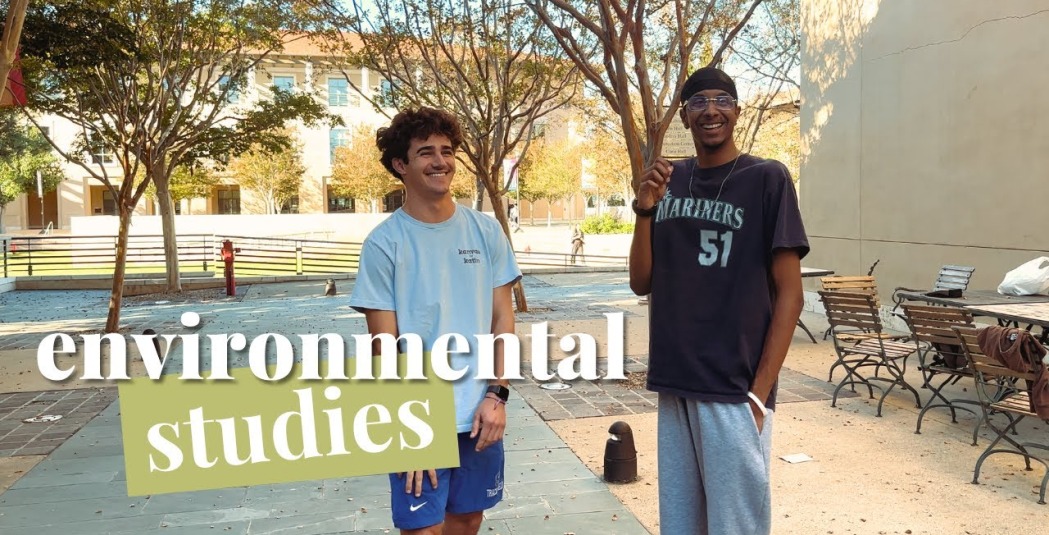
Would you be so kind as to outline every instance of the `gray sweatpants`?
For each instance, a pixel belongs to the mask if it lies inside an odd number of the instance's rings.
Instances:
[[[773,414],[770,410],[759,435],[749,404],[699,402],[660,392],[658,410],[658,457],[660,533],[668,535],[769,535],[771,528],[771,498],[769,472]]]

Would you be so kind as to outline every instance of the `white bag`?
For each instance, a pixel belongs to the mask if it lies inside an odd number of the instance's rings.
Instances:
[[[1044,256],[1025,263],[1007,273],[998,288],[998,292],[1002,294],[1019,296],[1041,294],[1049,294],[1049,257]]]

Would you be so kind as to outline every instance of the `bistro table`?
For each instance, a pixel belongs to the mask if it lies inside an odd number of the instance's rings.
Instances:
[[[905,300],[915,300],[943,306],[966,307],[993,305],[1004,305],[1034,303],[1044,303],[1049,302],[1049,296],[1043,295],[1017,296],[1003,295],[994,290],[965,290],[960,297],[944,297],[932,296],[922,291],[899,291],[896,295]]]
[[[1049,296],[1027,296],[1031,297],[1044,297],[1045,301],[1035,302],[1028,302],[1016,304],[1000,304],[974,305],[966,307],[976,315],[993,317],[1004,323],[1012,322],[1017,325],[1026,324],[1028,330],[1036,326],[1041,327],[1042,331],[1040,340],[1044,345],[1049,339]]]
[[[1014,296],[1001,294],[994,290],[965,290],[962,296],[953,298],[931,296],[923,292],[901,291],[896,294],[906,300],[916,300],[939,305],[966,308],[976,316],[994,317],[1002,325],[1012,323],[1017,325],[1024,324],[1030,329],[1038,325],[1042,330],[1040,340],[1044,345],[1049,339],[1049,295]]]
[[[816,277],[821,277],[835,274],[833,270],[818,268],[801,267],[801,278]],[[799,317],[797,325],[804,330],[814,344],[818,342],[807,327]]]

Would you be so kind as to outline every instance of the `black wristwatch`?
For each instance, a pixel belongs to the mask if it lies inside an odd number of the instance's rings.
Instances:
[[[656,204],[651,207],[647,209],[642,209],[638,207],[637,199],[634,199],[631,205],[634,212],[637,216],[642,217],[651,217],[656,214],[658,208],[658,204]]]
[[[498,398],[504,402],[508,401],[510,391],[507,387],[500,385],[489,385],[485,394],[490,393],[495,394]]]

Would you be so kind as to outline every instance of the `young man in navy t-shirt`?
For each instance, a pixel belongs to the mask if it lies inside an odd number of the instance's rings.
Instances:
[[[708,67],[693,72],[679,94],[683,126],[691,131],[696,151],[695,158],[672,162],[659,157],[643,171],[633,208],[637,216],[630,256],[630,285],[635,294],[650,295],[650,358],[648,388],[659,393],[658,426],[658,461],[661,531],[676,534],[768,534],[771,529],[769,463],[776,382],[803,305],[800,262],[809,249],[791,177],[782,163],[740,153],[733,132],[740,112],[735,84],[723,71]]]

